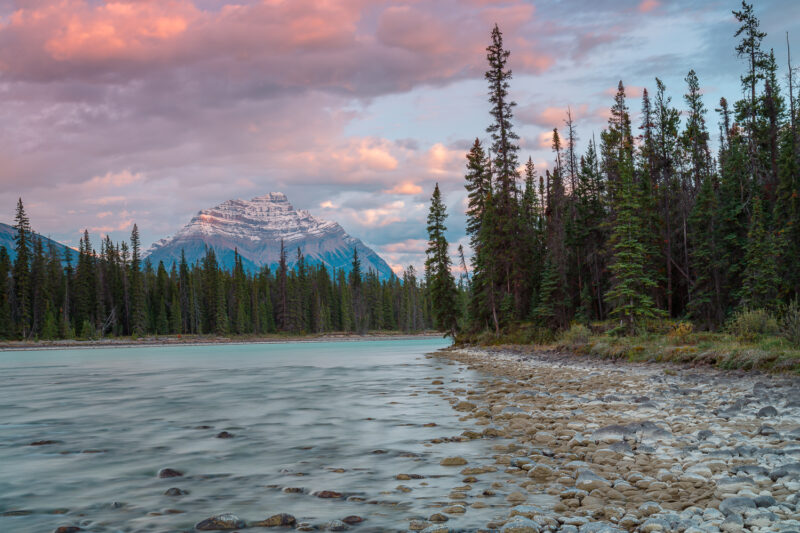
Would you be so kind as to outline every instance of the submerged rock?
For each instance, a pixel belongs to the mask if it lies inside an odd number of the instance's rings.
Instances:
[[[172,488],[167,489],[164,494],[168,496],[180,496],[185,495],[190,493],[186,490],[181,489],[176,487],[172,487]]]
[[[171,478],[184,476],[182,472],[169,468],[163,468],[159,470],[157,476],[160,478]]]
[[[235,435],[226,431],[222,431],[216,435],[216,438],[225,439],[229,439],[234,437]]]
[[[459,456],[454,457],[448,457],[441,460],[440,463],[441,466],[461,466],[467,464],[467,460]]]
[[[342,519],[342,522],[352,525],[358,524],[364,521],[365,519],[359,516],[355,515],[351,515]]]
[[[325,499],[334,499],[343,498],[344,496],[342,493],[334,491],[326,490],[322,490],[324,491],[319,491],[313,494],[317,497]]]
[[[196,524],[195,529],[203,531],[232,530],[246,527],[246,522],[234,514],[226,513],[225,514],[215,515]]]
[[[328,523],[326,529],[330,531],[344,531],[350,528],[341,520],[333,520]]]
[[[55,533],[76,533],[82,531],[83,531],[83,529],[77,526],[62,526],[57,528],[54,532]]]
[[[296,520],[294,516],[286,513],[278,513],[280,514],[273,515],[264,520],[252,523],[249,525],[256,527],[292,527],[296,524]]]

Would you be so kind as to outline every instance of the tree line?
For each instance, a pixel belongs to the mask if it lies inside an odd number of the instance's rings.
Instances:
[[[765,37],[751,4],[742,1],[741,9],[732,13],[738,22],[736,53],[746,67],[740,78],[743,97],[731,104],[723,97],[715,108],[720,117],[718,149],[713,154],[699,77],[693,69],[686,74],[682,110],[673,102],[664,83],[656,77],[654,91],[643,90],[639,124],[633,124],[624,85],[620,80],[607,125],[597,141],[592,137],[584,154],[576,153],[577,125],[568,111],[563,129],[552,130],[553,167],[540,174],[530,157],[521,165],[509,91],[512,74],[500,29],[495,25],[487,51],[490,124],[488,145],[476,139],[466,157],[467,231],[472,251],[467,303],[460,312],[445,298],[434,298],[434,316],[442,330],[501,331],[526,321],[550,331],[567,328],[573,322],[611,321],[619,333],[636,333],[660,318],[688,319],[701,329],[716,330],[738,309],[765,309],[777,314],[800,297],[800,141],[797,130],[798,114],[791,62],[786,77],[788,87],[781,87],[774,52],[761,46]],[[439,277],[430,280],[440,293],[451,294],[456,281],[446,275],[451,261],[440,257],[443,223],[429,228],[430,243],[428,260]],[[430,209],[435,222],[446,218],[437,188]]]
[[[413,332],[432,328],[431,303],[424,279],[419,279],[412,265],[404,271],[402,278],[380,279],[375,271],[362,272],[360,259],[354,249],[350,272],[327,269],[324,265],[307,262],[298,248],[291,264],[282,242],[279,262],[274,271],[266,266],[252,273],[245,270],[240,256],[236,252],[234,268],[225,271],[218,262],[214,248],[208,248],[203,259],[191,264],[184,258],[168,267],[161,261],[157,266],[142,257],[138,227],[134,225],[129,242],[114,243],[107,235],[101,242],[99,253],[92,245],[88,231],[84,232],[76,253],[67,248],[62,257],[51,243],[46,249],[40,237],[32,230],[21,198],[17,204],[15,220],[15,261],[4,247],[0,247],[0,339],[58,339],[180,334],[253,335],[280,333],[364,332],[378,330]]]

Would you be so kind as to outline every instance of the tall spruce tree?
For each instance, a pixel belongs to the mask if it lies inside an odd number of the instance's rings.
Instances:
[[[656,307],[650,295],[650,289],[656,285],[647,266],[647,249],[643,239],[643,231],[641,213],[640,189],[634,184],[632,163],[631,159],[622,159],[620,167],[620,181],[616,196],[615,209],[616,216],[610,241],[612,261],[609,267],[612,275],[610,288],[606,294],[606,298],[611,308],[611,316],[619,320],[619,330],[629,334],[636,332],[644,327],[646,320],[658,317],[662,314]]]
[[[445,235],[446,229],[445,223],[447,216],[446,210],[437,182],[433,192],[427,220],[428,242],[425,265],[428,276],[434,320],[437,328],[454,338],[457,332],[459,315],[458,292],[451,270],[452,262],[449,255],[449,245]]]
[[[30,272],[32,249],[31,251],[32,232],[29,219],[27,215],[21,198],[19,197],[16,210],[14,227],[16,231],[15,242],[16,257],[13,269],[14,299],[16,306],[15,317],[19,333],[23,339],[29,338],[32,331],[31,322],[32,318],[31,299],[31,285]]]

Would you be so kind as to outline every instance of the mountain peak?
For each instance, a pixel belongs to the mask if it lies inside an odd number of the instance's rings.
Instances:
[[[214,207],[202,210],[174,236],[154,243],[148,252],[152,261],[164,261],[166,265],[179,260],[183,249],[189,262],[193,262],[205,255],[205,247],[213,247],[223,266],[230,268],[235,249],[251,271],[266,265],[274,266],[279,262],[281,240],[283,241],[290,260],[294,260],[298,247],[309,263],[324,263],[327,267],[349,271],[353,250],[357,250],[364,263],[364,270],[373,269],[383,277],[391,277],[393,273],[387,263],[359,240],[348,235],[338,223],[321,219],[304,210],[295,210],[285,194],[280,192],[272,192],[249,200],[228,200]]]
[[[288,198],[284,193],[280,192],[271,192],[261,196],[259,196],[252,199],[251,202],[256,203],[284,203],[288,204]]]

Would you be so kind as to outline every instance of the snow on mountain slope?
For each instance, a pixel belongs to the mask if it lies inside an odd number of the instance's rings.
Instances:
[[[338,223],[321,219],[304,210],[295,210],[283,193],[275,192],[249,200],[229,200],[213,208],[201,210],[192,220],[173,237],[161,240],[153,244],[148,253],[152,263],[163,261],[168,267],[179,260],[183,249],[188,262],[194,262],[204,256],[206,247],[213,247],[221,264],[226,268],[233,266],[234,248],[242,257],[246,269],[255,270],[263,265],[276,266],[279,260],[281,238],[284,242],[290,264],[295,262],[298,247],[308,262],[325,264],[329,268],[343,269],[349,272],[354,248],[358,251],[364,273],[370,269],[377,271],[382,279],[393,276],[392,270],[384,260],[359,240],[347,234]]]

